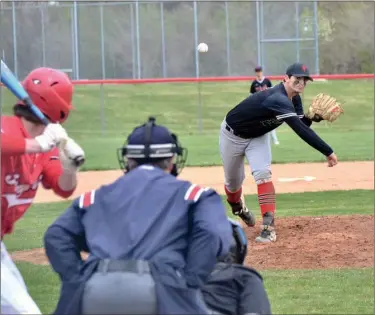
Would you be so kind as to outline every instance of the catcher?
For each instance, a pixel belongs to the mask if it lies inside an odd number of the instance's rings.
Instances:
[[[247,97],[229,111],[221,125],[219,140],[220,151],[224,169],[225,180],[224,184],[228,202],[232,209],[233,214],[237,215],[249,226],[255,226],[255,216],[246,206],[241,198],[242,192],[242,185],[245,178],[244,163],[244,156],[248,162],[257,187],[258,199],[263,221],[261,227],[260,235],[256,238],[256,242],[267,243],[276,241],[276,233],[274,223],[274,217],[276,209],[276,201],[275,190],[272,180],[271,166],[272,158],[269,143],[269,133],[274,130],[285,122],[299,137],[312,147],[324,155],[327,159],[329,167],[335,166],[338,162],[337,157],[332,148],[319,137],[310,126],[313,122],[318,122],[322,120],[335,121],[343,111],[340,104],[329,96],[319,95],[314,99],[306,115],[303,109],[302,100],[300,96],[309,81],[313,81],[306,66],[300,63],[294,63],[287,68],[283,81],[271,88],[258,92]]]

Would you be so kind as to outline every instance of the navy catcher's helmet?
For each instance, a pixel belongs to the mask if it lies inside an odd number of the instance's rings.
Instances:
[[[220,257],[218,261],[229,263],[243,264],[245,260],[247,253],[247,248],[248,244],[246,235],[244,231],[239,222],[236,221],[228,217],[229,222],[231,223],[232,229],[232,233],[233,239],[229,254],[224,257]]]
[[[171,174],[177,176],[182,170],[185,164],[187,156],[187,149],[181,146],[176,135],[172,133],[165,127],[160,125],[155,125],[155,117],[150,117],[148,122],[135,128],[132,133],[128,136],[127,140],[122,147],[117,150],[119,163],[122,170],[126,172],[129,171],[127,164],[127,159],[132,159],[136,161],[138,165],[153,163],[169,158],[176,157]]]

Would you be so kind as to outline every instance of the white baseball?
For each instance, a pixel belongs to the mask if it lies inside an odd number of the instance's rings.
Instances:
[[[198,52],[203,53],[207,52],[208,50],[208,45],[205,43],[200,43],[197,47]]]

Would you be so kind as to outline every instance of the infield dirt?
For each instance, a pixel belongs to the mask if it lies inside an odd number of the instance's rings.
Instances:
[[[259,230],[260,221],[255,228],[246,228],[249,242],[249,253],[246,263],[260,270],[265,269],[311,269],[357,267],[369,267],[374,266],[374,215],[360,215],[305,217],[298,217],[298,205],[296,205],[296,217],[281,218],[276,220],[277,233],[278,239],[275,243],[264,245],[255,243],[254,240]],[[316,191],[367,189],[374,189],[374,161],[367,162],[341,162],[335,167],[329,168],[323,163],[285,164],[273,165],[272,169],[274,182],[277,193],[288,193]],[[184,169],[180,178],[189,180],[202,186],[211,187],[223,195],[223,167],[190,167]],[[79,178],[79,184],[76,192],[72,198],[78,197],[81,193],[111,182],[121,175],[121,171],[99,171],[97,172],[81,172]],[[48,264],[42,248],[32,250],[13,252],[12,255],[15,261],[26,261],[38,264]],[[40,189],[34,202],[57,202],[62,200],[49,191]],[[247,177],[243,189],[244,194],[256,194],[256,186],[247,167],[246,172]]]

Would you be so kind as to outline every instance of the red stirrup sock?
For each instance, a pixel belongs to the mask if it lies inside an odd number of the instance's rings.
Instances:
[[[275,211],[275,200],[276,202],[275,191],[274,186],[272,181],[269,182],[260,184],[257,185],[258,195],[258,201],[260,206],[262,217],[267,212],[271,212],[273,215]]]
[[[242,193],[242,186],[238,191],[234,192],[230,192],[227,188],[228,187],[224,186],[226,195],[227,195],[227,201],[231,203],[236,203],[240,201]]]

